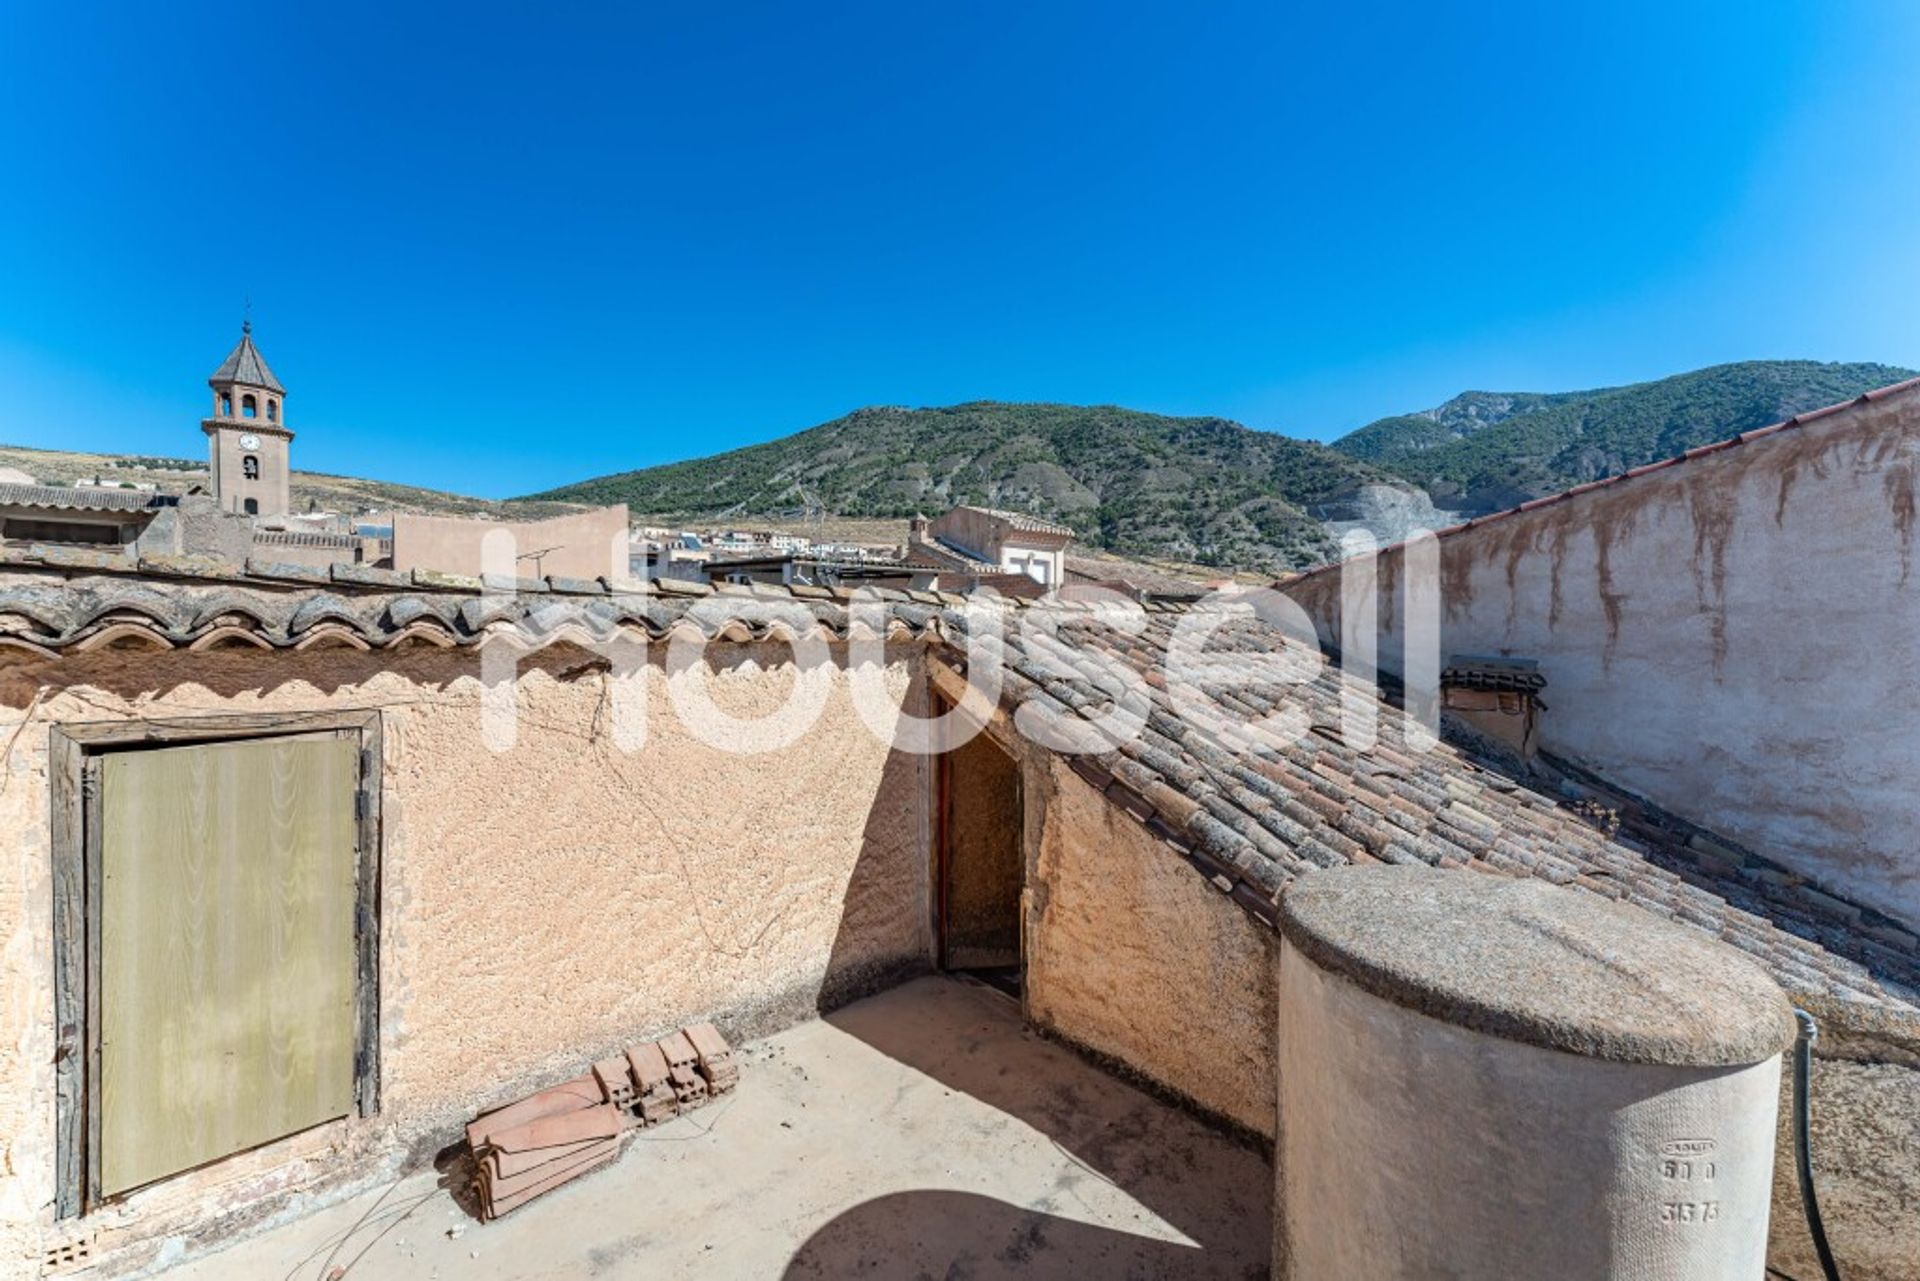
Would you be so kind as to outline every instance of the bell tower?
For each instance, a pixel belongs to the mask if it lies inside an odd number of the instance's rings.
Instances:
[[[210,443],[210,476],[212,489],[221,510],[268,519],[284,518],[289,512],[290,443],[294,434],[285,427],[285,390],[253,344],[250,320],[244,322],[241,339],[208,381],[213,393],[213,414],[201,423]]]

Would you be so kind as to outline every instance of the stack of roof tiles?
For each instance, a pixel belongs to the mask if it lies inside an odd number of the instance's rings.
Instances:
[[[491,1220],[613,1161],[625,1132],[664,1121],[731,1089],[738,1083],[738,1066],[728,1044],[711,1023],[704,1023],[627,1050],[624,1055],[598,1062],[585,1074],[478,1117],[467,1126],[467,1139],[476,1163],[476,1187],[485,1220]]]

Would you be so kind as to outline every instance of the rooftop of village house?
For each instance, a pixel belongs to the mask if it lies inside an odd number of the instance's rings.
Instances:
[[[1357,748],[1343,740],[1343,675],[1329,664],[1303,683],[1273,681],[1268,666],[1252,662],[1219,675],[1209,693],[1244,724],[1174,713],[1163,669],[1178,620],[1198,610],[1222,613],[1208,649],[1253,659],[1306,652],[1300,641],[1224,596],[1206,604],[1146,599],[1138,632],[1114,624],[1115,603],[1055,603],[1048,628],[1022,628],[1030,603],[1006,599],[1007,706],[1032,703],[1069,718],[1097,719],[1122,697],[1147,699],[1142,733],[1100,751],[1071,756],[1071,767],[1246,912],[1270,924],[1285,885],[1313,869],[1386,862],[1542,879],[1633,904],[1713,934],[1758,959],[1795,999],[1837,1012],[1851,1029],[1920,1046],[1920,939],[1901,925],[1727,840],[1551,759],[1524,770],[1469,734],[1429,748],[1410,746],[1405,711],[1383,700],[1377,744]],[[111,554],[45,549],[0,552],[0,651],[31,662],[105,650],[360,650],[475,646],[499,638],[529,647],[599,640],[623,630],[655,640],[682,628],[730,642],[781,640],[816,631],[838,641],[859,633],[922,640],[959,669],[976,599],[950,593],[677,583],[471,578],[355,567],[229,566],[178,557],[129,562]],[[1305,711],[1309,729],[1295,741],[1248,726],[1288,705]],[[1118,659],[1142,681],[1127,695],[1101,664]],[[860,598],[885,609],[881,626],[850,608]]]
[[[494,641],[528,649],[680,635],[737,643],[886,638],[918,649],[931,686],[953,696],[980,652],[1003,652],[1009,670],[1000,714],[1034,708],[1086,726],[1118,710],[1140,713],[1144,727],[1059,756],[1121,822],[1136,824],[1168,861],[1262,928],[1277,928],[1287,887],[1323,870],[1388,863],[1549,884],[1636,907],[1751,956],[1797,1004],[1817,1012],[1827,1044],[1898,1064],[1920,1060],[1920,943],[1912,929],[1810,873],[1670,812],[1548,752],[1527,760],[1449,718],[1444,742],[1430,746],[1399,705],[1406,696],[1390,681],[1377,704],[1378,742],[1354,741],[1343,720],[1356,687],[1243,596],[1140,592],[1042,603],[931,591],[689,583],[548,575],[508,577],[272,561],[273,539],[255,539],[252,560],[36,546],[0,549],[0,660],[50,689],[95,663],[159,657],[185,682],[199,663],[326,663],[379,664],[387,654],[444,652],[451,663]],[[982,1118],[926,1093],[923,1078],[954,1081],[941,1038],[978,1035],[983,1024],[936,1025],[919,1008],[976,1017],[937,979],[746,1051],[763,1068],[792,1050],[794,1071],[893,1073],[896,1095],[927,1106],[891,1118],[907,1130],[982,1129]],[[1258,1230],[1232,1231],[1128,1173],[1141,1154],[1072,1133],[1055,1141],[1100,1155],[1093,1166],[1160,1220],[1152,1232],[1103,1233],[1127,1202],[1101,1208],[1061,1263],[1233,1272],[1265,1247]],[[1021,1232],[1000,1207],[958,1197],[938,1204],[864,1197],[844,1215],[830,1197],[806,1211],[825,1224],[794,1251],[796,1225],[782,1224],[741,1266],[785,1258],[795,1277],[906,1257],[883,1243],[891,1231],[933,1233],[929,1264],[967,1252],[968,1242],[935,1233],[960,1221],[971,1238]],[[632,1242],[580,1227],[579,1208],[680,1168],[653,1152],[635,1156],[604,1184],[484,1239],[496,1262],[513,1269],[538,1256],[587,1274]],[[318,1232],[327,1259],[349,1244],[376,1275],[403,1275],[418,1258],[399,1235],[421,1220],[376,1198],[264,1236],[213,1269],[274,1257]],[[1884,405],[1919,384],[1904,384],[1445,532],[1454,535],[1823,421],[1850,407]],[[1534,694],[1548,681],[1537,662],[1504,654],[1451,654],[1443,686]],[[1176,703],[1166,676],[1177,628],[1207,623],[1212,713]],[[804,1153],[729,1143],[716,1116],[649,1137],[749,1156],[780,1183],[805,1182]],[[858,1066],[832,1032],[873,1026],[877,1008],[919,1021],[921,1043],[887,1042],[895,1067]],[[447,1156],[389,1190],[439,1213],[442,1187],[457,1198],[471,1174]],[[1034,1069],[1066,1098],[1122,1088],[1082,1062],[1055,1056]],[[984,1145],[950,1148],[960,1166],[995,1167],[1022,1143],[1003,1120],[989,1122]],[[1051,1114],[968,1079],[972,1100],[1046,1130]],[[1157,1133],[1189,1122],[1123,1090],[1127,1123]],[[1010,1275],[1045,1271],[1058,1256],[1016,1248],[1001,1261]],[[1199,1258],[1152,1244],[1161,1229],[1205,1236]],[[719,1231],[711,1195],[684,1207],[694,1235]],[[789,1128],[809,1102],[774,1089],[763,1099]],[[1300,736],[1261,730],[1260,720],[1285,708],[1304,714]],[[1239,1156],[1207,1139],[1209,1174],[1231,1170]],[[841,1127],[872,1123],[858,1108],[831,1119],[821,1107],[813,1119]],[[272,688],[272,668],[249,666],[251,682]],[[1312,678],[1276,678],[1276,657]],[[899,1177],[923,1182],[928,1175],[907,1158]],[[1036,1163],[1035,1178],[1075,1178]]]

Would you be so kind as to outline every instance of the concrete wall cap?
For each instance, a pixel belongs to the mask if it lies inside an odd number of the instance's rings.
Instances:
[[[1337,869],[1300,876],[1280,900],[1280,927],[1288,942],[1314,964],[1387,1001],[1454,1025],[1511,1041],[1617,1062],[1692,1067],[1744,1066],[1765,1061],[1791,1045],[1796,1030],[1788,998],[1764,971],[1733,949],[1628,905],[1534,879],[1472,876],[1426,868],[1393,866]]]

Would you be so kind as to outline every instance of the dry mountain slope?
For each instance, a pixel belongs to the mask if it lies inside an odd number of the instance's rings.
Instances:
[[[1342,510],[1366,484],[1399,482],[1375,467],[1317,444],[1260,432],[1220,418],[1175,418],[1113,407],[979,402],[944,408],[867,408],[779,440],[704,458],[589,480],[532,496],[546,501],[627,502],[632,510],[679,518],[785,517],[818,509],[844,516],[898,517],[966,502],[1012,508],[1065,521],[1092,547],[1211,565],[1276,569],[1318,562],[1333,550],[1319,518]]]
[[[1440,506],[1484,513],[1616,473],[1913,377],[1911,370],[1879,364],[1800,361],[1757,361],[1711,367],[1647,383],[1582,392],[1552,394],[1468,392],[1430,411],[1379,420],[1335,442],[1335,448],[1360,460],[1384,467],[1427,489]]]

